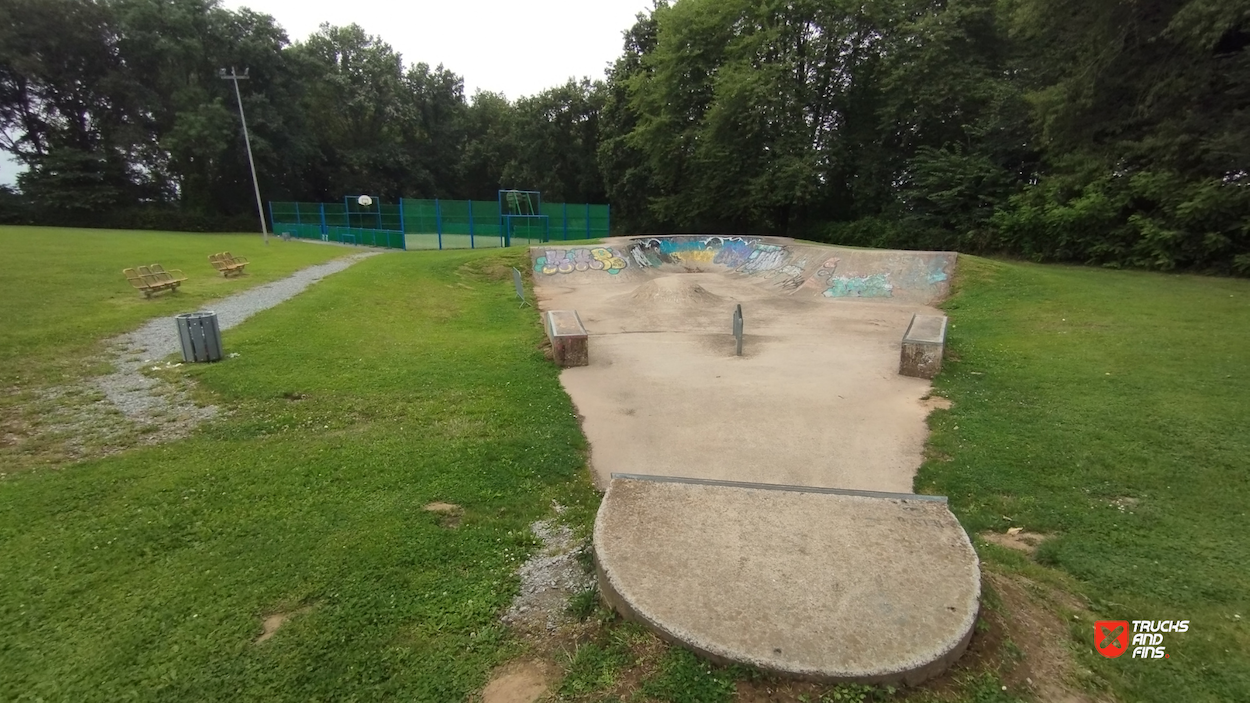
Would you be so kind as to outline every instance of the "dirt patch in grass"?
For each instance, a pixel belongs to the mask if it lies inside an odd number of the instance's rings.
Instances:
[[[474,279],[488,281],[511,281],[513,265],[510,261],[503,261],[501,256],[488,258],[472,260],[462,265],[459,270],[460,273]]]
[[[254,641],[257,645],[271,639],[286,622],[293,618],[307,613],[311,611],[313,606],[309,605],[291,611],[279,612],[268,615],[264,617],[262,624],[263,631]]]
[[[829,687],[813,683],[781,681],[738,681],[736,686],[733,700],[737,703],[807,703],[821,700],[820,696]]]
[[[1079,682],[1082,672],[1074,659],[1066,617],[1074,616],[1092,622],[1081,602],[1069,594],[1041,584],[1023,576],[986,572],[985,577],[1002,603],[1003,619],[1010,642],[1020,651],[1019,661],[1004,676],[1004,680],[1010,687],[1029,691],[1037,703],[1102,703],[1111,700],[1083,690]]]
[[[555,676],[552,666],[547,662],[534,659],[523,659],[510,662],[500,667],[493,672],[490,680],[482,692],[480,699],[482,703],[532,703],[541,699],[546,695]]]
[[[440,526],[451,529],[458,527],[461,521],[463,514],[463,510],[461,506],[451,503],[436,501],[428,504],[424,506],[424,510],[435,513],[440,514]]]
[[[1030,532],[1018,527],[1008,528],[1007,533],[983,532],[979,536],[986,541],[1000,546],[1032,555],[1038,547],[1049,535],[1038,533]]]
[[[1141,501],[1138,498],[1125,496],[1116,498],[1110,501],[1110,504],[1122,512],[1127,512],[1132,513]]]
[[[927,395],[921,398],[922,405],[930,411],[937,409],[948,410],[954,405],[951,400],[941,396]]]

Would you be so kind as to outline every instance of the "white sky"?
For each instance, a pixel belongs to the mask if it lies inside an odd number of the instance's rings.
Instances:
[[[7,185],[12,186],[16,184],[16,177],[19,170],[18,166],[11,158],[7,152],[0,152],[0,185]]]
[[[228,9],[245,7],[274,16],[293,42],[304,39],[325,21],[335,25],[359,24],[371,35],[379,36],[403,56],[407,66],[423,61],[433,67],[440,64],[464,78],[466,98],[479,89],[503,93],[510,99],[531,95],[564,83],[570,77],[602,78],[605,70],[623,50],[623,32],[632,27],[636,13],[650,9],[653,0],[523,0],[509,3],[496,0],[409,0],[223,0]],[[18,167],[4,154],[0,154],[0,184],[14,184]]]
[[[440,64],[464,78],[466,98],[479,89],[503,93],[511,100],[562,84],[570,77],[602,78],[605,70],[623,50],[623,32],[632,27],[636,14],[653,6],[651,0],[520,0],[508,3],[497,0],[399,0],[223,0],[229,9],[248,8],[274,16],[293,42],[304,39],[324,22],[336,25],[360,24],[369,34],[380,37],[402,55],[407,65],[424,62],[433,67]]]

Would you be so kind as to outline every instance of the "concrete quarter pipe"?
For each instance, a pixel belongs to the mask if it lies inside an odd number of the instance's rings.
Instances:
[[[540,310],[576,310],[588,334],[589,365],[564,370],[561,381],[582,415],[596,481],[606,492],[594,529],[596,563],[603,597],[622,613],[711,658],[816,680],[917,683],[943,670],[961,654],[971,636],[980,596],[979,564],[966,534],[940,497],[911,495],[925,440],[929,381],[897,375],[901,338],[914,313],[941,314],[929,306],[946,297],[956,258],[952,253],[866,250],[829,247],[766,237],[672,236],[611,239],[599,246],[533,248],[531,256]],[[744,315],[743,355],[736,356],[730,316],[739,304]]]

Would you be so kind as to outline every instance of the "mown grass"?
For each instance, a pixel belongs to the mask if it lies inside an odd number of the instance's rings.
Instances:
[[[1093,622],[1073,621],[1071,635],[1082,666],[1090,668],[1120,699],[1135,701],[1250,701],[1250,544],[1247,531],[1250,497],[1250,281],[997,262],[961,256],[956,294],[945,306],[952,318],[947,363],[934,386],[954,401],[953,409],[932,416],[931,455],[917,478],[917,489],[945,494],[970,535],[1015,526],[1050,535],[1037,551],[1036,562],[1067,574],[1100,620],[1191,620],[1189,633],[1166,636],[1167,660],[1105,659],[1093,650]],[[984,544],[983,557],[1010,570],[1024,558]]]
[[[301,268],[352,253],[351,249],[270,238],[270,244],[265,247],[259,234],[205,234],[0,226],[0,251],[4,251],[4,273],[0,303],[0,384],[10,385],[21,375],[47,369],[48,363],[90,353],[101,339],[132,329],[149,318],[196,310],[207,301],[289,275]],[[122,269],[158,263],[169,269],[181,269],[188,278],[176,292],[159,294],[146,301],[124,278]],[[214,270],[206,257],[224,249],[250,260],[246,275],[226,279]]]
[[[238,359],[182,369],[230,413],[191,439],[47,472],[9,475],[0,486],[0,700],[460,700],[480,687],[491,667],[524,649],[496,620],[515,590],[514,566],[534,548],[526,524],[548,514],[551,499],[574,507],[564,518],[585,534],[598,501],[583,471],[583,440],[553,367],[536,348],[542,336],[532,310],[516,308],[507,267],[526,268],[521,251],[398,253],[369,259],[225,334]],[[989,566],[1073,590],[1105,619],[1189,619],[1190,632],[1167,637],[1168,660],[1105,659],[1094,653],[1089,619],[1073,620],[1068,645],[1091,675],[1085,680],[1125,701],[1250,701],[1246,518],[1250,446],[1246,330],[1250,325],[1250,285],[1245,281],[1007,263],[963,257],[952,301],[949,357],[934,389],[955,404],[931,417],[930,455],[916,480],[918,491],[944,493],[970,534],[1016,526],[1051,535],[1033,558],[977,542]],[[580,600],[579,614],[601,621],[569,654],[554,693],[561,700],[731,701],[736,687],[781,685],[747,669],[711,666]],[[87,350],[94,339],[133,325],[161,304],[86,296],[79,302],[49,301],[54,316],[23,316],[23,304],[0,302],[5,314],[30,325],[25,349],[9,353],[17,368]],[[1001,669],[959,672],[944,688],[915,691],[857,686],[792,687],[794,701],[1018,701],[1028,692],[1004,689]],[[460,527],[448,529],[422,505],[435,499],[465,506]],[[272,640],[256,644],[264,615],[297,611]],[[112,322],[74,332],[74,309],[109,313]],[[41,284],[6,278],[0,290]],[[258,260],[262,255],[231,243],[225,248]]]
[[[542,333],[534,312],[516,307],[508,266],[523,264],[523,252],[513,251],[390,254],[366,260],[224,334],[225,347],[240,356],[218,364],[182,368],[229,414],[187,440],[49,471],[18,473],[0,483],[0,700],[401,700],[452,701],[482,686],[489,670],[519,647],[497,621],[516,590],[515,568],[535,547],[528,523],[550,515],[552,499],[570,507],[563,519],[586,532],[598,500],[586,477],[583,439],[554,367],[539,350]],[[452,530],[422,507],[433,500],[462,505],[461,522]],[[257,643],[265,615],[298,612],[268,641]],[[232,243],[226,247],[259,261],[262,257]]]
[[[286,276],[298,269],[351,253],[353,249],[273,239],[266,247],[258,234],[201,234],[0,226],[0,251],[5,252],[5,272],[0,292],[0,408],[0,475],[59,463],[141,442],[146,428],[129,428],[117,416],[99,412],[96,402],[103,396],[83,379],[108,371],[111,356],[102,341],[137,327],[146,320],[209,307],[215,299]],[[187,279],[177,291],[146,299],[127,282],[121,270],[154,263],[183,271]],[[207,262],[208,255],[225,249],[250,260],[246,275],[224,278]]]

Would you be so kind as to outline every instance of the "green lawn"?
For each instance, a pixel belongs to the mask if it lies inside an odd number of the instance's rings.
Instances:
[[[1071,635],[1080,659],[1126,701],[1250,701],[1250,427],[1250,281],[999,262],[960,257],[957,294],[945,306],[952,318],[947,363],[935,383],[937,392],[954,400],[953,408],[931,417],[930,459],[917,477],[917,489],[949,495],[952,508],[970,533],[1018,526],[1053,536],[1039,547],[1036,561],[1070,575],[1099,618],[1115,620],[1191,620],[1189,633],[1165,637],[1166,660],[1107,659],[1094,652],[1092,622],[1074,621]],[[1024,557],[987,545],[982,555],[1004,567],[1023,566]]]
[[[484,683],[488,670],[518,648],[497,621],[516,589],[515,568],[535,546],[526,525],[550,514],[552,498],[572,507],[566,518],[585,531],[598,502],[584,471],[584,442],[555,368],[540,352],[541,328],[532,308],[517,308],[508,265],[523,265],[523,251],[389,254],[368,259],[224,334],[225,346],[240,357],[212,365],[181,368],[231,414],[187,440],[49,471],[10,474],[0,489],[0,700],[459,700]],[[462,523],[450,530],[422,506],[437,499],[464,506]],[[256,644],[264,615],[305,609],[267,642]],[[169,266],[191,267],[173,256],[169,235],[149,235],[168,248],[139,260],[166,258]],[[275,242],[294,251],[342,253],[336,248]],[[211,239],[256,261],[264,259],[231,240]]]
[[[553,364],[543,358],[538,315],[515,304],[509,266],[528,267],[523,250],[390,253],[365,260],[223,335],[233,360],[167,372],[195,378],[205,398],[229,411],[189,439],[49,470],[7,472],[0,488],[0,700],[463,700],[481,687],[492,667],[528,648],[497,623],[516,588],[515,568],[535,547],[526,525],[550,514],[552,499],[573,507],[563,518],[585,535],[598,502],[585,471],[585,444]],[[1249,281],[1008,263],[962,257],[952,300],[949,357],[934,389],[955,404],[931,417],[930,455],[916,480],[917,491],[944,493],[971,534],[1017,526],[1052,536],[1033,558],[977,541],[987,567],[1069,589],[1086,600],[1098,619],[1190,619],[1189,633],[1167,637],[1168,660],[1105,659],[1093,652],[1089,613],[1072,622],[1070,647],[1091,683],[1125,701],[1250,701],[1250,555],[1246,517],[1250,494]],[[0,359],[6,386],[70,381],[92,372],[97,340],[351,250],[297,242],[273,242],[267,251],[251,236],[6,229],[0,235],[20,275],[0,278]],[[628,700],[730,701],[736,686],[778,686],[745,669],[709,665],[599,611],[565,659],[560,699],[585,702],[625,691]],[[1001,686],[1009,656],[956,674],[953,684],[904,695],[908,701],[1015,701],[1028,695]],[[143,301],[121,278],[120,268],[154,260],[193,276],[174,300]],[[253,276],[234,282],[215,276],[204,257],[223,248],[253,259]],[[883,689],[790,687],[813,701],[892,700]],[[463,523],[451,530],[422,507],[433,500],[464,505]],[[256,643],[265,615],[297,612],[270,641]],[[21,391],[6,394],[9,409],[21,406]]]
[[[6,388],[27,373],[46,367],[45,363],[90,353],[100,339],[132,329],[150,318],[196,310],[208,301],[287,276],[299,269],[352,253],[352,249],[271,238],[265,247],[259,234],[203,234],[0,226],[0,251],[4,251],[4,275],[0,281],[0,383]],[[121,270],[157,262],[168,269],[181,269],[188,278],[176,292],[159,294],[148,301],[130,286]],[[246,275],[226,279],[209,264],[207,257],[222,250],[249,259]]]

